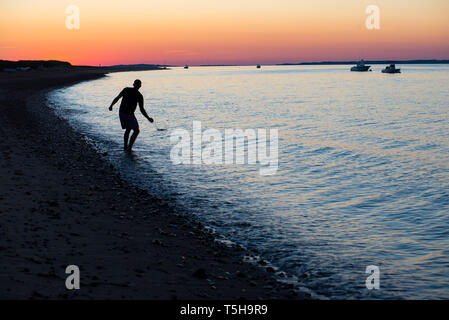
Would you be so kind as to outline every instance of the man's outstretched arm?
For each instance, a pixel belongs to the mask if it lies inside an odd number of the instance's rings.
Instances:
[[[154,121],[151,117],[149,117],[145,109],[144,110],[144,105],[143,101],[139,101],[139,108],[143,116],[148,119],[151,123]]]
[[[114,104],[118,102],[117,101],[123,96],[123,90],[122,90],[119,95],[115,98],[114,99],[111,104],[109,108],[110,111],[112,111]]]

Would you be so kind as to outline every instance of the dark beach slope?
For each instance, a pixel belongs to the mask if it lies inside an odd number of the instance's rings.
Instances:
[[[125,183],[80,134],[71,129],[67,122],[58,118],[46,105],[45,93],[57,87],[104,76],[109,70],[98,68],[73,68],[69,70],[49,70],[18,72],[10,74],[0,72],[0,177],[0,299],[93,299],[237,299],[278,298],[301,299],[307,296],[275,281],[272,274],[259,267],[242,262],[243,249],[220,246],[195,220],[172,213],[165,202]],[[81,271],[81,289],[69,291],[65,287],[65,268],[69,265],[78,265]]]

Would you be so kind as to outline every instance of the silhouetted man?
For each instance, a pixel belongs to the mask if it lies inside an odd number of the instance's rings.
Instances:
[[[141,81],[137,79],[133,82],[133,87],[128,87],[123,89],[118,96],[114,99],[109,108],[110,111],[112,111],[114,105],[121,97],[122,99],[119,111],[119,116],[122,128],[125,129],[124,140],[124,150],[130,152],[137,137],[139,133],[139,126],[136,118],[134,114],[138,103],[142,115],[146,118],[152,123],[153,119],[149,117],[144,108],[144,100],[142,94],[138,91],[141,86]],[[133,133],[130,140],[128,145],[128,140],[131,129]]]

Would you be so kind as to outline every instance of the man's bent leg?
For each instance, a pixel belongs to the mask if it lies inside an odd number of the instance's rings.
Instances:
[[[125,130],[124,139],[124,149],[125,151],[128,150],[128,142],[130,131],[132,129],[127,129]]]
[[[135,129],[134,128],[133,133],[130,139],[128,150],[131,151],[134,143],[137,137],[140,132],[140,130],[139,129]]]

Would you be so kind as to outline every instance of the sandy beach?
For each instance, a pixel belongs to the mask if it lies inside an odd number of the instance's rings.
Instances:
[[[101,77],[111,71],[98,68],[74,69],[67,70],[45,70],[0,74],[1,139],[0,164],[1,183],[0,188],[0,299],[260,299],[305,299],[309,296],[275,280],[272,270],[264,266],[245,263],[242,259],[246,252],[241,247],[228,247],[216,242],[211,234],[195,219],[175,214],[164,201],[126,183],[92,146],[64,120],[57,117],[46,104],[46,93],[55,88]],[[78,265],[81,272],[81,290],[67,290],[65,286],[65,270],[68,265]]]

